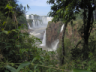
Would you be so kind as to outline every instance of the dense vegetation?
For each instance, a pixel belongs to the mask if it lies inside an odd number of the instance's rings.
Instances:
[[[33,36],[28,36],[30,35],[26,32],[23,32],[21,31],[27,29],[26,23],[27,23],[25,16],[24,6],[23,8],[21,4],[20,7],[16,2],[16,0],[1,0],[0,3],[0,10],[1,8],[0,13],[0,72],[34,72],[32,71],[37,72],[42,72],[51,71],[49,70],[54,71],[60,71],[54,67],[57,67],[54,65],[58,63],[57,62],[55,58],[55,57],[51,56],[55,53],[54,52],[50,52],[42,51],[42,49],[41,48],[37,48],[37,44],[41,43],[40,42],[40,39],[37,38]]]
[[[40,43],[40,39],[37,38],[33,36],[30,37],[28,33],[27,32],[23,32],[21,31],[27,29],[27,21],[26,21],[24,8],[22,5],[18,5],[16,0],[1,0],[0,3],[0,72],[71,72],[69,71],[73,70],[73,72],[96,72],[96,49],[95,50],[96,44],[96,40],[95,36],[96,34],[95,29],[96,31],[95,19],[93,19],[93,15],[95,12],[95,0],[87,0],[89,1],[81,0],[49,0],[48,3],[52,3],[53,4],[52,8],[51,6],[52,12],[50,12],[50,16],[52,16],[55,18],[52,20],[57,21],[61,21],[65,23],[65,25],[62,38],[62,44],[59,45],[59,47],[56,52],[51,52],[53,51],[48,52],[44,50],[44,51],[40,48],[37,47],[37,44]],[[72,35],[69,38],[68,31],[69,31],[67,27],[67,26],[71,26]],[[78,17],[77,15],[78,13]],[[65,38],[64,36],[65,34]]]
[[[68,25],[70,24],[72,27],[72,29],[75,28],[73,22],[78,16],[79,14],[79,17],[81,17],[81,22],[80,24],[78,23],[76,23],[76,25],[79,24],[79,26],[81,28],[77,29],[80,35],[80,41],[76,42],[78,43],[74,45],[76,47],[72,47],[71,45],[68,45],[68,49],[69,47],[71,47],[71,50],[69,48],[68,51],[69,49],[69,60],[71,57],[71,62],[73,59],[74,65],[75,63],[75,68],[84,69],[88,70],[95,71],[95,69],[92,69],[96,66],[94,65],[95,66],[91,65],[92,66],[94,67],[91,67],[93,68],[87,66],[91,66],[87,64],[91,64],[96,62],[94,62],[95,56],[94,58],[95,54],[95,39],[90,35],[93,35],[93,33],[95,30],[94,26],[95,26],[94,22],[95,18],[94,20],[95,16],[94,15],[96,7],[96,0],[48,0],[47,2],[50,4],[52,4],[50,13],[49,14],[49,15],[54,17],[53,21],[55,21],[55,22],[60,20],[63,21],[64,25],[65,23],[65,26],[63,30],[62,42],[62,46],[61,50],[62,52],[60,56],[63,56],[59,59],[61,60],[61,65],[65,65],[66,63],[66,57],[68,54],[66,56],[66,44],[70,44],[70,43],[66,43],[66,30]],[[80,66],[82,67],[79,67],[80,64],[79,63],[80,61],[82,65],[83,61],[85,62],[84,67]],[[74,38],[73,40],[69,40],[68,42],[72,41],[71,42],[72,44],[75,44],[73,43],[72,42],[74,42]],[[80,20],[80,18],[79,19],[77,20]],[[92,58],[89,57],[94,57]],[[74,34],[73,35],[74,37]],[[91,55],[93,56],[90,56]],[[70,52],[71,51],[71,53]]]

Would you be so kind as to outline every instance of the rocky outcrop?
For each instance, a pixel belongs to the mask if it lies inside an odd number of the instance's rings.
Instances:
[[[51,47],[51,43],[52,43],[57,39],[59,39],[59,35],[61,35],[60,30],[63,23],[61,21],[54,23],[56,22],[50,22],[52,21],[48,22],[48,24],[46,30],[46,45],[49,47]]]
[[[61,42],[63,31],[61,32],[60,33],[61,27],[63,23],[59,21],[59,22],[54,23],[56,22],[49,22],[47,27],[46,30],[46,45],[49,47],[51,47],[51,43],[52,43],[57,39],[59,39],[59,44],[61,44]],[[74,27],[72,27],[70,23],[68,23],[65,34],[65,38],[69,39],[69,40],[75,44],[77,44],[77,43],[81,38],[79,33],[78,32],[78,28],[79,24],[74,25]]]

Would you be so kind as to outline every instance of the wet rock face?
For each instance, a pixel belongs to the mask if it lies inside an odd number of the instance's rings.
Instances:
[[[60,33],[60,30],[63,23],[59,21],[59,22],[54,23],[56,22],[48,22],[48,24],[46,30],[46,45],[49,47],[51,47],[51,43],[55,41],[57,39],[59,39],[62,33]]]
[[[52,43],[57,39],[59,39],[59,44],[62,44],[62,40],[63,30],[61,33],[60,31],[63,24],[62,22],[55,22],[57,23],[52,22],[48,22],[48,24],[46,30],[46,45],[49,47],[51,47],[51,43]],[[77,44],[78,41],[81,40],[81,37],[79,33],[78,34],[78,30],[79,24],[74,25],[74,27],[73,29],[71,25],[70,22],[67,26],[65,33],[65,38],[69,39],[71,43],[72,42],[75,44]]]

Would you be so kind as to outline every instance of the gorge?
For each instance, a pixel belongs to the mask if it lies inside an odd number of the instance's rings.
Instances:
[[[42,42],[43,43],[38,46],[44,50],[51,51],[56,51],[57,48],[59,43],[60,37],[60,32],[62,36],[62,32],[64,25],[62,22],[56,22],[58,23],[51,22],[52,18],[52,17],[43,16],[33,15],[26,15],[26,18],[28,23],[27,26],[28,24],[28,29],[30,29],[31,30],[29,34],[32,35],[33,35],[38,38],[41,39]]]

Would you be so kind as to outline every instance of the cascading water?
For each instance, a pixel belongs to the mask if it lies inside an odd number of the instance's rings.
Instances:
[[[41,46],[46,46],[46,29],[43,37],[42,44],[39,45]]]
[[[32,22],[32,28],[28,22],[28,28],[31,29],[33,28],[33,31],[30,32],[30,35],[33,35],[41,39],[42,39],[42,44],[40,44],[40,46],[45,47],[46,47],[46,28],[49,20],[50,22],[52,19],[52,17],[41,16],[31,15],[32,16],[26,15],[26,19],[29,20],[33,21]],[[47,48],[48,51],[56,51],[59,41],[59,39],[56,40],[52,43],[51,48]],[[60,33],[63,29],[64,25],[62,25]],[[42,33],[44,32],[43,39],[42,38]],[[44,31],[45,30],[45,33]]]
[[[50,51],[56,51],[57,50],[58,42],[59,44],[59,39],[55,40],[52,44],[51,49],[47,50]]]
[[[64,23],[61,27],[60,33],[61,32],[62,32],[64,27]]]
[[[33,15],[26,15],[26,18],[29,22],[32,21],[32,28],[36,28],[40,27],[44,25],[47,27],[46,25],[49,23],[47,22],[52,20],[52,17],[43,16]]]
[[[59,39],[57,39],[55,45],[53,46],[53,50],[56,51],[59,41]]]
[[[47,50],[50,51],[56,51],[59,41],[59,39],[58,39],[54,41],[51,46],[51,49]],[[64,23],[61,27],[60,33],[61,32],[62,32],[64,27]]]
[[[32,29],[32,26],[31,28],[29,22],[28,24],[28,29]]]

